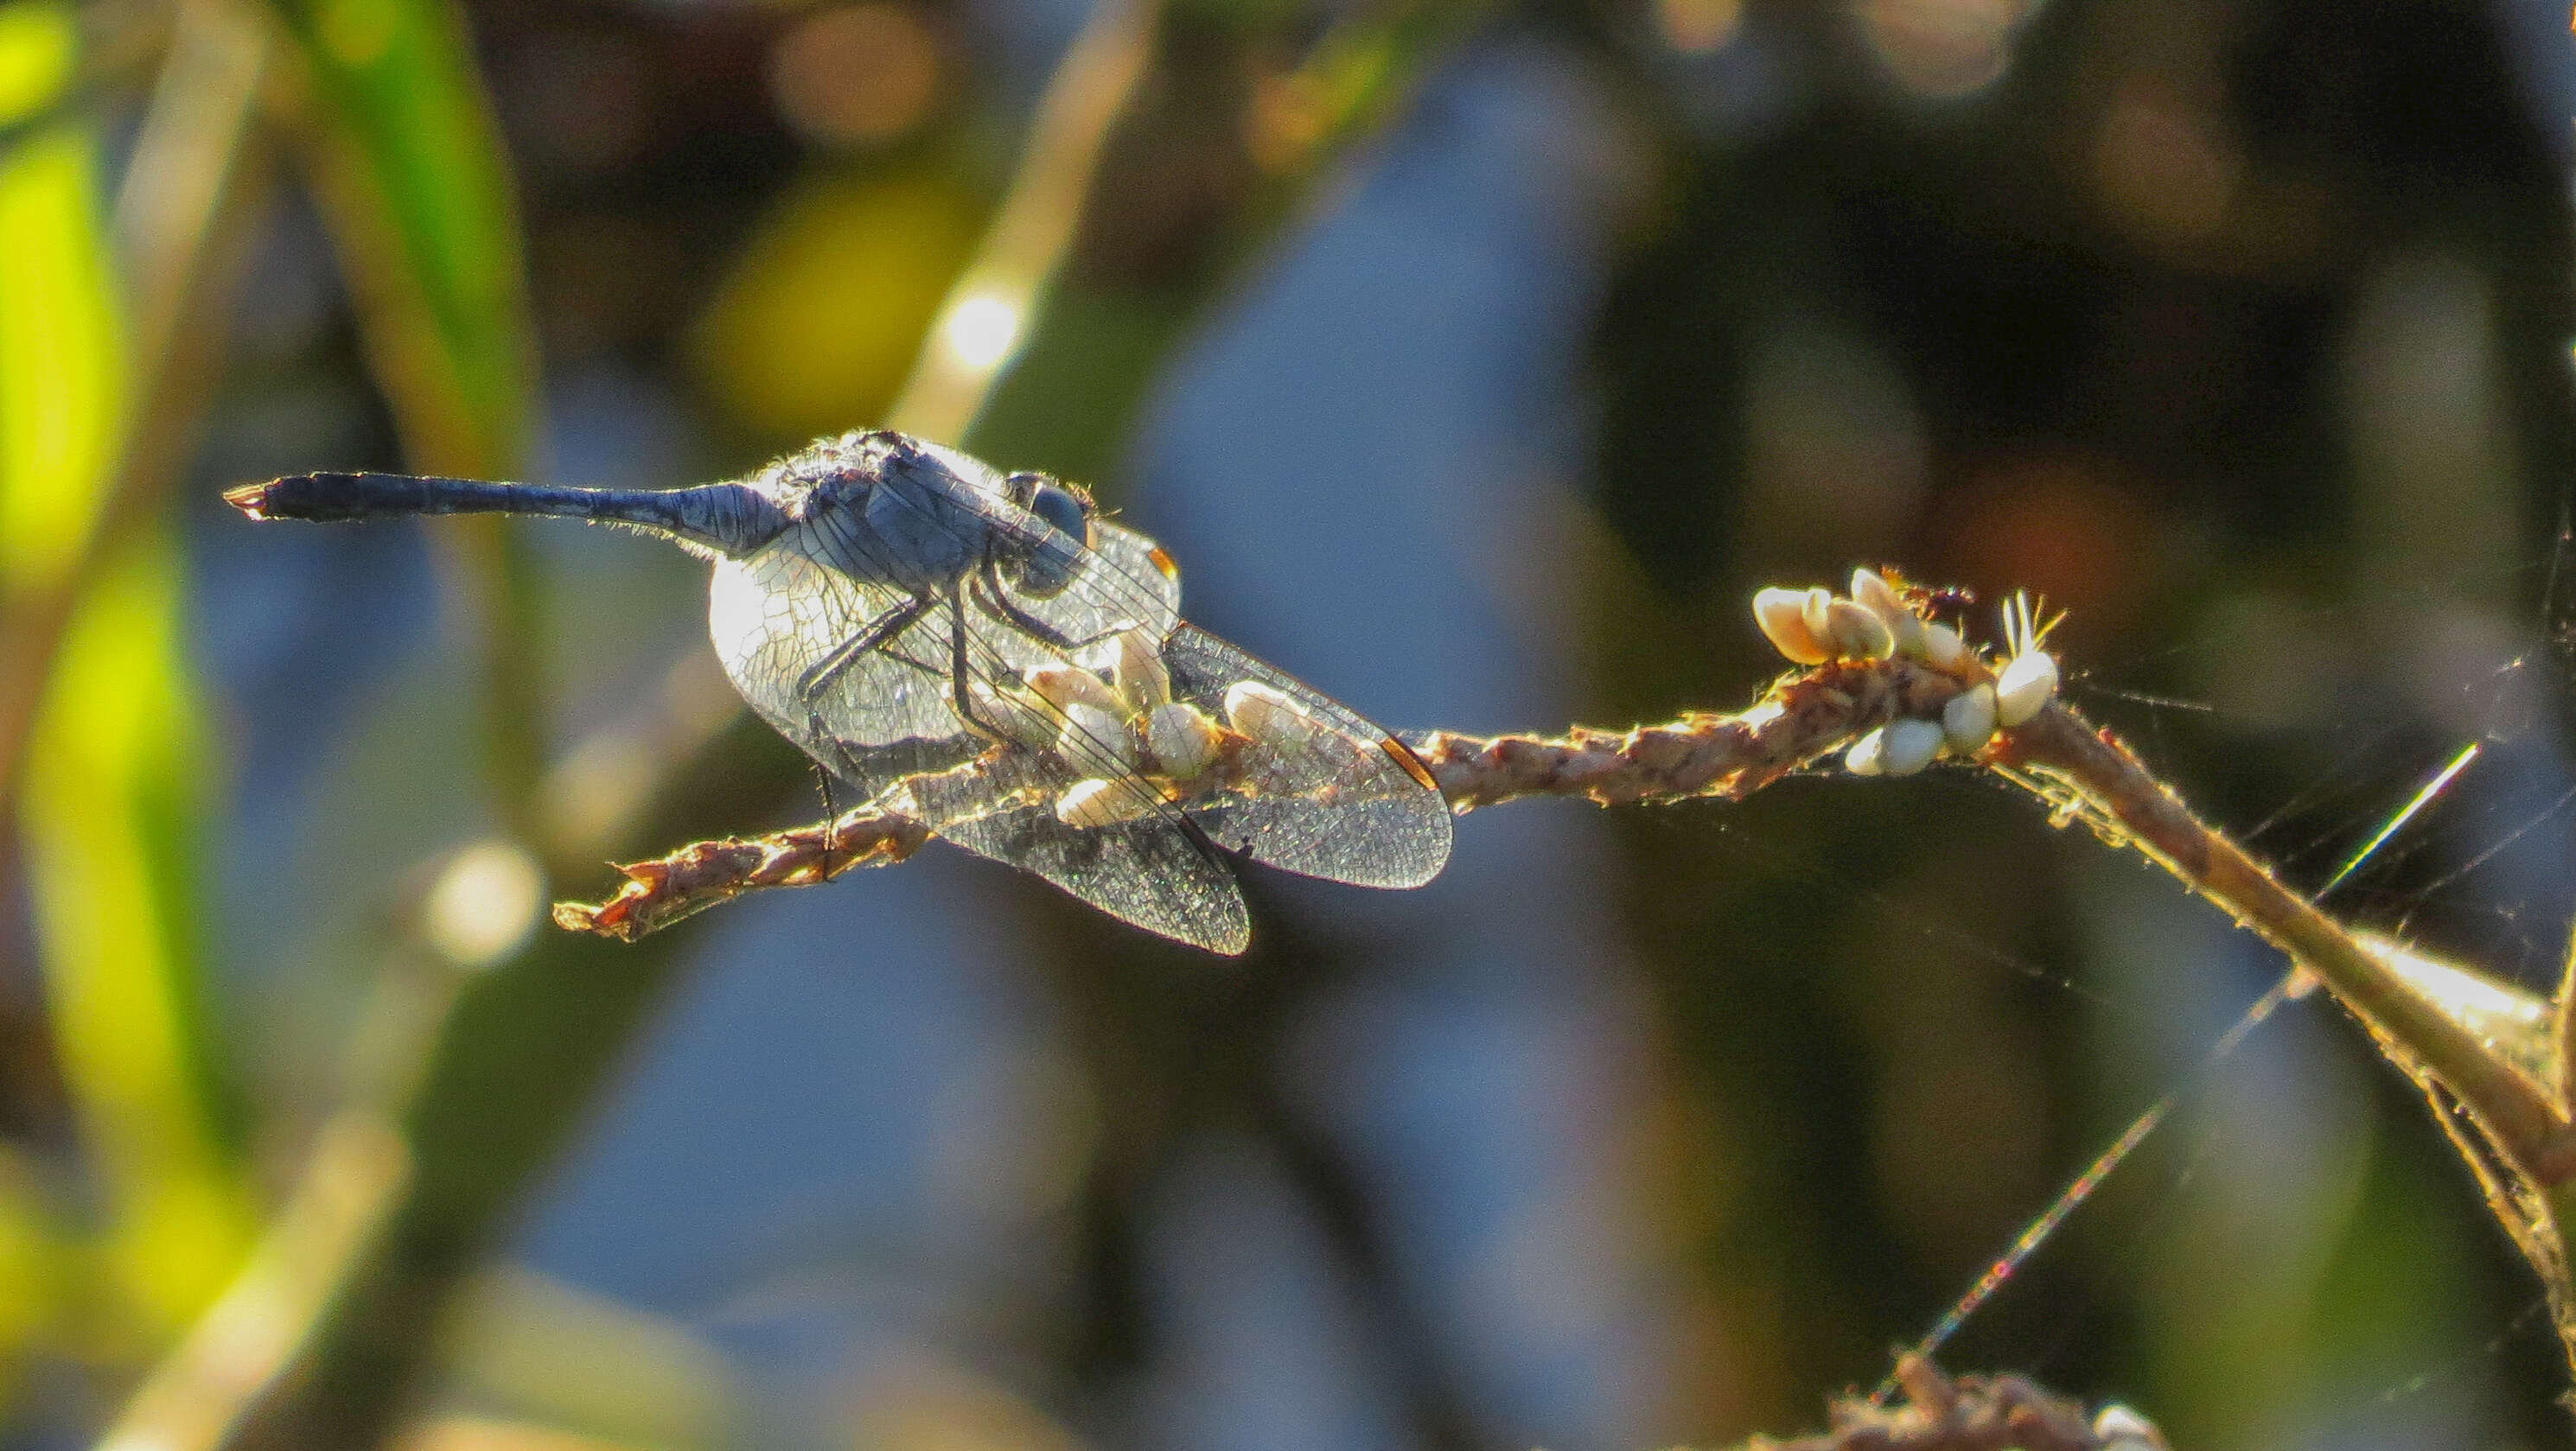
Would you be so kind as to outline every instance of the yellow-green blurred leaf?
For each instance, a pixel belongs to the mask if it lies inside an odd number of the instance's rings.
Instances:
[[[25,120],[59,98],[73,74],[78,50],[77,22],[69,5],[26,0],[0,6],[0,125]]]
[[[178,551],[159,527],[129,541],[76,613],[30,743],[21,806],[21,828],[60,1059],[116,1213],[109,1258],[127,1302],[154,1336],[178,1329],[213,1297],[239,1263],[253,1226],[250,1205],[220,1121],[220,1095],[200,976],[193,884],[197,709],[183,674]]]
[[[197,974],[191,846],[196,711],[181,668],[179,557],[160,525],[99,519],[127,401],[120,313],[99,199],[95,143],[77,123],[49,128],[0,162],[0,231],[10,250],[9,306],[0,307],[0,600],[58,581],[93,528],[130,528],[98,584],[78,603],[27,748],[18,822],[59,1057],[111,1215],[106,1257],[143,1334],[158,1336],[185,1323],[237,1264],[248,1230],[248,1205],[221,1122],[219,1082]]]
[[[797,439],[878,421],[910,370],[927,327],[974,246],[987,206],[959,185],[936,177],[811,178],[791,192],[753,233],[704,318],[695,339],[695,359],[718,397],[747,425],[768,435]]]
[[[445,0],[276,0],[311,74],[320,143],[320,188],[363,311],[370,349],[416,464],[441,471],[499,476],[513,471],[526,446],[533,412],[534,363],[512,179],[491,110],[473,65],[462,18]]]
[[[99,218],[95,147],[84,131],[65,125],[45,131],[0,162],[0,238],[6,238],[8,302],[0,308],[0,580],[12,596],[54,583],[79,555],[113,458],[122,398],[118,311]]]

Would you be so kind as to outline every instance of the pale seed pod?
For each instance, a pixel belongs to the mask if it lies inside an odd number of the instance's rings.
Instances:
[[[2123,1404],[2115,1403],[2104,1407],[2094,1420],[2092,1432],[2104,1451],[2168,1451],[2168,1444],[2159,1429],[2138,1412]]]
[[[1055,814],[1062,823],[1079,828],[1098,828],[1138,819],[1150,813],[1158,800],[1132,782],[1099,778],[1085,778],[1066,789],[1056,805]]]
[[[2005,729],[2017,727],[2036,715],[2055,694],[2059,681],[2058,668],[2052,656],[2042,650],[2027,650],[2006,665],[1996,682],[1998,724]]]
[[[1852,576],[1852,599],[1878,617],[1888,628],[1894,640],[1894,654],[1914,658],[1924,654],[1924,623],[1902,600],[1884,576],[1875,570],[1864,567],[1855,569]]]
[[[1892,722],[1886,727],[1880,757],[1880,765],[1885,775],[1893,777],[1915,774],[1931,764],[1938,755],[1946,737],[1941,724],[1927,720],[1908,718]]]
[[[1311,735],[1312,722],[1300,706],[1286,694],[1265,683],[1246,680],[1229,686],[1224,697],[1224,707],[1229,724],[1239,733],[1270,745],[1295,745]]]
[[[1159,642],[1147,631],[1140,628],[1121,632],[1112,643],[1111,677],[1113,689],[1132,714],[1143,714],[1171,701],[1170,676],[1159,649]]]
[[[1801,597],[1801,622],[1829,661],[1837,652],[1832,629],[1831,609],[1836,597],[1824,587],[1811,587]]]
[[[1758,627],[1781,654],[1794,663],[1805,665],[1820,664],[1830,658],[1830,653],[1805,622],[1803,609],[1811,593],[1820,595],[1823,591],[1804,591],[1780,588],[1767,588],[1757,592],[1753,600],[1753,611]]]
[[[1861,660],[1882,660],[1895,654],[1895,635],[1887,624],[1872,610],[1849,599],[1831,599],[1825,613],[1827,624],[1825,637],[1838,657]]]
[[[1052,663],[1029,668],[1024,675],[1030,689],[1060,710],[1068,710],[1077,705],[1089,706],[1113,715],[1124,714],[1121,703],[1108,684],[1092,671],[1068,664]]]
[[[1892,587],[1879,571],[1864,566],[1855,568],[1852,572],[1850,598],[1886,618],[1900,612],[1907,612]]]
[[[1077,768],[1097,770],[1113,767],[1132,770],[1137,763],[1134,740],[1125,722],[1115,713],[1090,704],[1078,703],[1065,707],[1065,719],[1055,747],[1059,755]]]
[[[1974,656],[1958,631],[1949,625],[1937,622],[1925,622],[1922,627],[1923,639],[1922,658],[1936,670],[1955,675],[1964,673]]]
[[[1855,775],[1864,776],[1876,776],[1884,774],[1883,755],[1885,744],[1885,727],[1871,730],[1856,740],[1845,752],[1844,763],[1846,770]]]
[[[969,681],[969,700],[977,717],[1012,741],[1039,751],[1054,747],[1060,726],[1055,712],[1037,698],[1015,690],[997,690],[980,680]]]
[[[1194,706],[1181,702],[1169,702],[1153,708],[1146,722],[1146,744],[1161,773],[1183,782],[1193,780],[1208,769],[1217,756],[1222,736],[1214,722]]]
[[[1991,684],[1979,683],[1949,700],[1944,706],[1942,724],[1950,749],[1963,754],[1972,753],[1983,747],[1994,733],[1997,716],[1996,694]]]

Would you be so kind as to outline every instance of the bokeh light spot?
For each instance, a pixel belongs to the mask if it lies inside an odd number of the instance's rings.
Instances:
[[[987,368],[998,364],[1008,353],[1017,338],[1020,325],[1019,309],[997,296],[979,295],[963,299],[951,312],[943,327],[943,338],[951,353],[961,362],[973,368]]]
[[[2010,42],[2028,7],[2020,0],[1859,0],[1858,17],[1869,46],[1904,90],[1925,98],[1952,98],[1977,90],[1999,77],[2008,61]]]
[[[910,7],[897,4],[859,4],[824,10],[791,29],[771,54],[770,89],[782,119],[804,139],[823,145],[849,146],[881,143],[909,131],[927,117],[937,94],[942,67],[941,41]]]
[[[2122,84],[2104,117],[2095,155],[2096,180],[2112,210],[2147,240],[2176,243],[2206,239],[2224,224],[2243,169],[2240,159],[2219,137],[2217,118],[2150,80],[2141,79]]]
[[[489,840],[466,847],[450,859],[433,884],[424,903],[424,933],[433,947],[461,967],[488,967],[519,949],[536,924],[544,893],[544,878],[540,866],[524,848],[507,841]]]
[[[736,417],[782,439],[838,430],[879,411],[900,386],[976,238],[985,215],[981,198],[946,178],[901,176],[882,179],[823,177],[797,189],[756,229],[711,305],[695,340],[696,359],[710,385]]]
[[[1742,20],[1741,0],[1659,0],[1655,8],[1657,26],[1665,41],[1675,49],[1690,53],[1704,53],[1718,49],[1732,39]]]

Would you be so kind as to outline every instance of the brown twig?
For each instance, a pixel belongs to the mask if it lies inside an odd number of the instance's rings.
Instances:
[[[1782,677],[1753,707],[1738,715],[1695,713],[1672,723],[1614,732],[1578,727],[1562,738],[1425,733],[1409,741],[1456,813],[1541,794],[1583,797],[1604,805],[1664,802],[1704,796],[1738,799],[1898,715],[1936,715],[1961,682],[1917,662],[1901,660],[1834,663]],[[846,813],[833,822],[764,836],[692,843],[660,858],[618,866],[627,879],[614,895],[597,903],[559,902],[553,912],[557,926],[632,941],[715,904],[757,889],[821,883],[857,866],[890,864],[907,856],[930,834],[919,822],[873,805]]]
[[[1830,1408],[1828,1431],[1782,1440],[1756,1436],[1741,1451],[2044,1451],[2162,1451],[2162,1438],[2134,1414],[2108,1413],[2098,1420],[2087,1416],[2080,1403],[2056,1395],[2017,1375],[1963,1376],[1953,1380],[1926,1358],[1910,1353],[1899,1358],[1894,1376],[1907,1397],[1901,1405],[1881,1406],[1855,1396],[1838,1401]]]
[[[2319,979],[2369,1028],[2385,1054],[2424,1086],[2486,1187],[2491,1207],[2549,1286],[2561,1333],[2576,1364],[2576,1292],[2571,1292],[2560,1220],[2576,1187],[2576,1126],[2559,1100],[2566,1067],[2537,1078],[2348,928],[2314,907],[2223,834],[2201,821],[2119,741],[2054,700],[1976,751],[1977,764],[2049,803],[2058,825],[2082,819],[2112,844],[2135,848]],[[1616,732],[1578,727],[1561,738],[1423,733],[1409,739],[1455,813],[1527,796],[1577,796],[1610,806],[1745,795],[1893,720],[1940,720],[1945,704],[1987,677],[1982,660],[1944,671],[1900,652],[1893,659],[1840,659],[1783,676],[1742,714],[1693,713],[1671,723]],[[559,905],[558,925],[630,939],[747,890],[824,881],[852,866],[901,860],[930,833],[901,815],[866,808],[830,825],[758,839],[693,845],[660,860],[623,867],[628,883],[605,903]],[[2041,630],[2025,608],[2020,648],[2033,649]]]
[[[905,860],[929,838],[928,829],[906,818],[862,806],[832,821],[753,838],[731,838],[695,843],[658,859],[619,866],[628,879],[617,894],[597,904],[565,902],[554,905],[552,916],[557,927],[632,941],[747,891],[824,882],[856,867],[888,865]]]

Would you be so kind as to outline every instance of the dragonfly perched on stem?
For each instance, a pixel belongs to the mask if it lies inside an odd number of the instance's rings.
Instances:
[[[253,518],[327,521],[471,511],[560,516],[625,526],[671,540],[713,563],[709,631],[729,678],[757,713],[863,798],[971,851],[1032,872],[1123,921],[1224,954],[1248,945],[1248,918],[1229,853],[1314,877],[1386,889],[1420,886],[1440,872],[1451,844],[1448,810],[1428,771],[1401,742],[1319,693],[1179,618],[1178,567],[1145,535],[1102,519],[1084,491],[1040,473],[1004,474],[961,452],[885,430],[824,439],[743,479],[669,491],[565,488],[372,473],[309,473],[234,489],[224,497]]]

